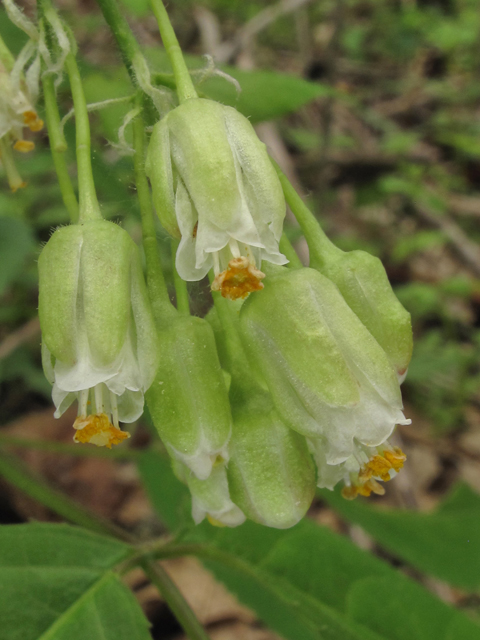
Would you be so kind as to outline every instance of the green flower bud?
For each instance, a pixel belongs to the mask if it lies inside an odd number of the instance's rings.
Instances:
[[[206,517],[213,526],[223,526],[234,527],[243,523],[246,519],[244,514],[230,499],[228,483],[225,467],[223,463],[214,466],[210,475],[207,480],[200,480],[192,474],[188,468],[180,462],[173,460],[173,466],[176,477],[186,484],[190,491],[192,499],[192,518],[197,525]]]
[[[282,529],[292,527],[304,516],[310,505],[315,493],[315,468],[304,437],[288,428],[281,420],[274,410],[267,411],[261,407],[266,405],[262,401],[257,407],[255,402],[248,409],[239,411],[234,417],[234,427],[230,444],[230,460],[227,467],[227,473],[231,499],[245,514],[249,519],[267,526]]]
[[[226,387],[216,350],[213,332],[209,324],[201,318],[178,316],[170,326],[159,332],[161,359],[154,381],[146,397],[150,413],[160,436],[171,456],[184,464],[201,480],[208,478],[217,459],[228,460],[227,445],[230,437],[232,420]]]
[[[261,289],[264,275],[260,270],[262,260],[284,265],[288,260],[278,251],[286,207],[281,185],[268,157],[265,147],[259,140],[250,122],[233,108],[206,99],[191,99],[170,112],[154,127],[147,155],[146,170],[152,185],[154,203],[161,221],[170,234],[182,238],[176,255],[176,268],[183,279],[191,281],[201,280],[213,267],[215,273],[214,290],[220,290],[224,296],[233,299],[244,297],[251,291]]]
[[[403,381],[412,355],[413,341],[410,316],[395,296],[382,263],[379,259],[363,251],[354,251],[346,253],[340,251],[321,268],[321,272],[337,285],[347,303],[385,351],[400,380]]]
[[[53,399],[57,408],[55,416],[59,417],[78,396],[79,414],[74,426],[77,430],[74,440],[109,446],[128,436],[119,430],[119,421],[133,422],[143,413],[144,393],[151,383],[155,374],[159,355],[156,331],[141,268],[138,248],[127,233],[117,225],[103,220],[96,220],[57,229],[44,248],[39,259],[39,311],[43,343],[42,350],[45,372],[53,384]]]
[[[246,301],[239,316],[242,336],[253,361],[265,379],[280,415],[287,425],[306,436],[324,439],[325,457],[328,464],[338,464],[354,453],[357,443],[373,447],[383,443],[397,424],[407,423],[402,412],[402,401],[397,377],[384,351],[347,304],[337,288],[332,282],[313,269],[300,269],[271,277],[262,292]]]

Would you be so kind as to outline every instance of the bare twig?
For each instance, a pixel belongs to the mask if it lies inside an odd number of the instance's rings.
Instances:
[[[442,438],[434,439],[417,431],[413,426],[401,426],[397,428],[406,441],[424,445],[435,450],[439,454],[449,456],[462,457],[476,462],[480,462],[480,452],[473,451],[466,448],[451,439],[446,439]]]
[[[37,316],[26,323],[17,330],[6,337],[0,344],[0,360],[5,358],[16,349],[24,343],[27,342],[37,336],[40,332],[40,324]]]
[[[260,12],[240,29],[231,41],[220,44],[216,49],[213,55],[218,63],[225,63],[229,61],[245,48],[255,36],[274,22],[279,18],[295,11],[311,2],[313,0],[282,0],[277,4],[266,8]]]
[[[436,215],[422,205],[416,204],[416,210],[420,218],[429,224],[441,230],[446,236],[457,253],[470,267],[476,276],[480,277],[480,248],[476,243],[469,239],[465,232],[447,215]]]

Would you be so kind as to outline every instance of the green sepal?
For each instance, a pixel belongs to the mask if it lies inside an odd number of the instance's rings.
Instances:
[[[77,320],[77,302],[79,282],[80,257],[83,240],[83,233],[82,228],[79,224],[57,229],[43,249],[38,261],[39,271],[39,315],[42,332],[42,341],[54,356],[67,364],[75,364],[77,352],[75,339]]]
[[[213,331],[205,320],[195,317],[178,316],[169,326],[159,331],[161,360],[154,381],[146,395],[147,403],[154,423],[161,438],[171,455],[186,464],[200,479],[208,477],[217,456],[227,459],[227,446],[231,430],[232,419],[225,382],[218,358]]]
[[[347,303],[385,351],[392,365],[401,377],[406,371],[412,355],[413,341],[410,315],[400,303],[393,291],[382,263],[379,259],[363,251],[358,250],[338,255],[332,260],[327,260],[320,272],[336,284]]]
[[[281,420],[275,410],[271,409],[269,399],[266,394],[248,406],[234,408],[234,426],[229,447],[230,455],[227,471],[231,499],[245,514],[249,519],[266,526],[282,529],[294,526],[305,514],[313,500],[316,484],[315,468],[304,437],[288,428]]]
[[[130,320],[131,261],[138,250],[128,233],[116,224],[102,220],[93,220],[83,224],[73,225],[56,230],[44,248],[39,259],[39,312],[43,341],[53,356],[66,364],[74,365],[78,354],[80,325],[85,332],[92,361],[99,367],[111,364],[119,354],[124,343]]]
[[[116,224],[100,219],[83,224],[83,242],[81,256],[81,284],[86,327],[90,352],[94,363],[99,366],[105,366],[114,361],[123,346],[130,321],[131,260],[138,249],[127,232]]]
[[[267,384],[279,413],[290,427],[309,437],[321,435],[333,419],[338,420],[343,415],[348,424],[350,419],[338,410],[356,411],[368,395],[372,410],[387,408],[399,417],[402,404],[397,377],[384,351],[347,304],[334,284],[315,270],[306,268],[297,270],[283,269],[283,274],[266,278],[264,290],[253,295],[243,305],[240,315],[241,336],[252,362]]]
[[[148,148],[145,166],[146,173],[150,180],[152,189],[153,202],[158,216],[162,225],[171,236],[180,240],[181,236],[176,217],[175,202],[174,177],[170,154],[170,140],[166,117],[154,126]]]
[[[199,214],[209,219],[222,230],[229,229],[236,212],[241,205],[237,184],[237,175],[232,150],[226,133],[225,116],[225,106],[213,101],[202,99],[191,99],[173,110],[161,121],[162,126],[168,127],[170,154],[174,161],[174,166],[189,193],[194,199],[193,203]],[[154,159],[158,164],[158,153],[151,140],[149,146],[147,170],[153,186],[157,180],[156,175],[152,171]],[[230,184],[235,188],[226,188]]]

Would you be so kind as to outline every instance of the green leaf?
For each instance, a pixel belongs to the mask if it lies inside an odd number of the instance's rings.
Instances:
[[[348,601],[348,612],[353,617],[391,640],[437,640],[441,638],[447,640],[478,640],[480,636],[480,628],[465,616],[454,609],[447,606],[429,592],[398,573],[397,580],[392,582],[391,578],[369,578],[357,582],[350,591]]]
[[[7,287],[21,274],[28,255],[32,252],[34,245],[31,229],[26,223],[18,219],[7,217],[0,217],[0,295],[2,295]]]
[[[431,635],[412,635],[397,629],[404,615],[404,602],[408,602],[408,624],[404,627],[410,632],[414,620],[418,619],[418,629],[428,629],[431,616],[429,606],[444,623],[434,640],[453,640],[452,629],[462,629],[461,640],[480,640],[480,628],[463,615],[438,600],[419,585],[377,558],[357,548],[347,539],[308,520],[304,520],[290,530],[269,529],[249,522],[235,529],[216,529],[206,523],[184,532],[178,552],[171,544],[172,554],[188,553],[197,555],[216,576],[244,603],[253,609],[264,623],[288,640],[430,640]],[[146,474],[144,465],[142,475],[150,495],[155,495],[155,506],[164,522],[175,528],[181,526],[183,517],[175,505],[186,502],[187,490],[176,481],[172,482],[173,475],[166,457],[150,452]],[[380,597],[376,589],[368,591],[363,602],[363,586],[371,583],[384,589]],[[387,625],[389,618],[396,627],[394,633]],[[386,618],[382,612],[385,607],[391,612]],[[167,547],[164,556],[170,555]]]
[[[222,66],[221,70],[231,76],[239,82],[242,90],[239,96],[235,87],[224,78],[213,77],[198,86],[198,90],[207,97],[236,108],[254,123],[274,119],[292,112],[316,98],[332,95],[335,91],[329,85],[311,82],[295,76],[271,71],[261,70],[247,71],[228,66]],[[152,69],[163,72],[172,72],[165,53],[157,49],[147,49],[146,54],[151,63]],[[199,56],[185,56],[187,64],[192,70],[205,68],[205,63]]]
[[[298,77],[271,71],[245,71],[230,67],[223,67],[224,71],[236,79],[240,84],[242,91],[238,97],[234,87],[223,79],[216,77],[205,82],[200,88],[208,97],[236,108],[254,123],[275,119],[297,110],[304,105],[317,98],[332,95],[332,90],[328,85],[310,82]]]
[[[141,455],[137,465],[141,478],[150,500],[161,520],[169,530],[173,531],[177,529],[190,519],[190,525],[192,522],[189,514],[190,502],[190,497],[187,489],[173,474],[168,456],[150,449]]]
[[[149,624],[134,596],[115,574],[110,572],[97,581],[44,633],[37,640],[94,640],[151,640],[151,636],[148,630]]]
[[[401,510],[389,511],[369,506],[362,501],[348,502],[336,493],[321,491],[322,497],[347,519],[360,525],[377,541],[388,550],[423,572],[433,575],[453,585],[468,591],[477,591],[480,585],[480,496],[465,485],[458,485],[434,513],[426,514]]]
[[[126,544],[72,526],[40,523],[25,525],[3,526],[0,530],[0,602],[1,638],[7,640],[96,640],[146,640],[150,638],[147,629],[148,624],[135,598],[110,569],[130,556],[133,550]]]

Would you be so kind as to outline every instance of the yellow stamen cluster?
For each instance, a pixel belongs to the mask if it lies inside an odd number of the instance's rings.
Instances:
[[[222,296],[231,300],[235,300],[241,298],[245,298],[249,293],[263,289],[264,285],[261,281],[266,275],[256,268],[247,257],[242,256],[230,260],[227,269],[216,276],[212,285],[212,291],[220,291]]]
[[[28,110],[23,113],[24,124],[33,132],[38,132],[44,127],[44,122],[40,119],[38,117],[37,113],[33,110]]]
[[[385,491],[383,487],[379,484],[378,480],[385,482],[391,480],[391,472],[398,472],[403,466],[406,456],[400,448],[396,447],[392,449],[387,449],[374,455],[362,468],[358,474],[358,478],[351,484],[343,488],[342,493],[343,497],[350,500],[354,499],[359,495],[368,497],[373,493],[380,495],[384,495]]]
[[[33,142],[25,140],[21,139],[23,140],[17,140],[14,145],[14,149],[22,153],[27,153],[33,150],[35,146]]]
[[[227,526],[226,525],[220,521],[214,518],[209,514],[207,512],[207,519],[210,524],[214,526],[219,528],[223,528]]]
[[[130,434],[116,427],[111,423],[109,417],[104,413],[94,415],[78,416],[73,426],[76,430],[74,441],[78,443],[90,443],[99,446],[106,446],[109,450],[114,445],[118,444],[130,437]]]

